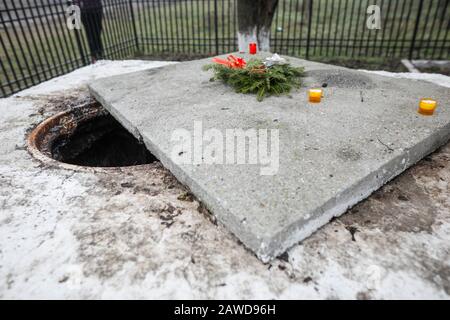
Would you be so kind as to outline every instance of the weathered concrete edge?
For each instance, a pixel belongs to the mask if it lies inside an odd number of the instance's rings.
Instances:
[[[362,179],[344,192],[329,200],[323,205],[315,209],[311,214],[312,218],[307,221],[299,220],[286,228],[273,237],[260,238],[247,229],[244,224],[237,220],[231,212],[222,206],[204,188],[191,178],[181,167],[177,166],[153,143],[140,133],[139,129],[132,124],[111,105],[105,101],[93,86],[89,85],[90,92],[123,126],[137,138],[144,142],[146,146],[177,179],[192,190],[195,195],[215,216],[219,222],[223,224],[248,248],[255,253],[258,258],[265,263],[269,262],[284,252],[292,246],[308,237],[335,217],[340,216],[353,206],[370,196],[374,192],[407,169],[443,145],[450,140],[450,122],[415,145],[404,154],[399,155]]]
[[[310,236],[321,227],[328,223],[331,219],[342,215],[355,205],[369,197],[371,194],[415,164],[447,143],[450,139],[450,123],[440,128],[431,135],[425,138],[403,154],[399,155],[362,179],[344,192],[331,199],[321,206],[315,209],[312,214],[313,218],[306,222],[303,221],[295,223],[280,232],[271,239],[270,247],[265,250],[257,253],[258,257],[263,261],[269,261],[281,254],[292,246]]]
[[[259,256],[259,253],[262,241],[239,221],[234,216],[229,210],[223,207],[214,197],[210,196],[208,191],[191,178],[182,168],[174,164],[172,160],[163,153],[155,144],[140,133],[139,129],[130,122],[101,96],[95,89],[93,85],[89,84],[88,87],[92,96],[106,108],[116,120],[120,122],[128,131],[145,144],[149,151],[183,184],[189,188],[198,199],[217,219],[221,223],[228,229],[248,248],[253,252],[264,262],[270,261],[273,257],[266,259],[264,255]]]

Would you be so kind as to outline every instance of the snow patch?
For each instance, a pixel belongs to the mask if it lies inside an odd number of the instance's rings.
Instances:
[[[388,77],[400,79],[405,79],[420,80],[429,82],[445,87],[450,88],[450,77],[440,74],[418,73],[396,73],[384,71],[379,71],[359,70],[361,71]]]
[[[97,79],[122,74],[134,72],[161,67],[173,64],[178,62],[155,61],[133,60],[120,60],[116,61],[102,60],[94,64],[80,68],[68,74],[52,79],[30,88],[24,90],[14,95],[14,96],[35,95],[41,95],[71,89],[85,85],[89,82]]]

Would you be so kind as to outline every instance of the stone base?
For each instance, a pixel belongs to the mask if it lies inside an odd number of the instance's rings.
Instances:
[[[334,217],[340,215],[406,169],[450,139],[449,89],[419,81],[394,79],[334,66],[310,62],[294,58],[288,58],[292,64],[305,67],[307,74],[304,86],[288,96],[266,98],[263,102],[257,102],[255,96],[238,94],[220,82],[210,82],[211,72],[202,72],[202,66],[212,60],[206,59],[182,63],[161,68],[97,80],[90,84],[91,93],[132,133],[143,140],[150,151],[211,210],[213,214],[264,262],[269,261],[297,242],[303,240]],[[201,122],[203,132],[213,128],[225,134],[226,129],[279,130],[279,167],[275,175],[261,175],[263,165],[239,165],[177,164],[172,155],[174,143],[171,139],[175,130],[184,129],[194,133],[195,122]],[[419,100],[426,97],[438,99],[439,107],[433,117],[427,117],[417,114]],[[325,96],[320,104],[307,103],[307,88],[320,87],[326,82]]]

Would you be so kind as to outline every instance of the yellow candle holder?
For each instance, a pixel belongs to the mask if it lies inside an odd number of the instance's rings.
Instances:
[[[426,98],[428,99],[423,99],[420,101],[419,108],[418,112],[423,115],[429,116],[433,115],[435,110],[437,106],[437,101],[432,99]]]
[[[323,90],[321,89],[310,89],[308,93],[309,97],[309,102],[314,103],[320,103],[323,95]]]

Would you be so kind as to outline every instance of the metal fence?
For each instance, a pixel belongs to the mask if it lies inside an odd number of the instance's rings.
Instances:
[[[372,57],[381,59],[389,57],[423,59],[450,59],[450,0],[280,0],[272,25],[271,36],[272,51],[284,54],[314,59],[322,57]],[[237,0],[103,0],[103,25],[102,40],[104,48],[104,57],[110,59],[121,59],[139,55],[176,58],[187,58],[237,51]],[[66,9],[71,1],[51,0],[0,0],[0,95],[5,96],[91,63],[86,30],[68,30],[66,23],[67,16]],[[381,29],[370,30],[366,26],[368,16],[367,10],[370,5],[378,5],[381,9]]]

